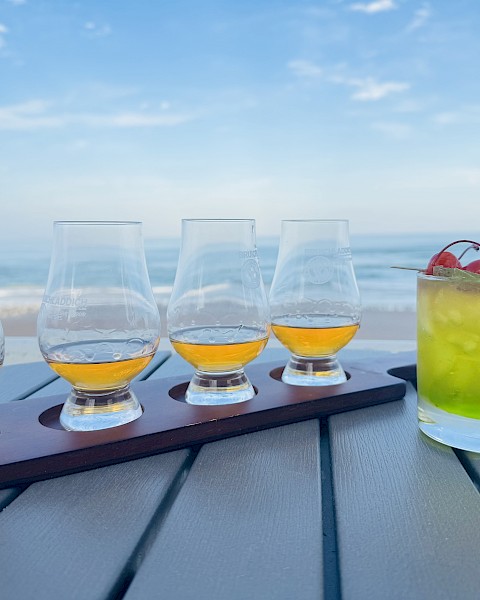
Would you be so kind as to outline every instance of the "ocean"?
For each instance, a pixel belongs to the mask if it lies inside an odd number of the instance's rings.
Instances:
[[[396,266],[424,268],[432,255],[450,242],[461,237],[454,234],[415,234],[351,236],[351,245],[354,267],[364,309],[377,309],[391,311],[409,311],[415,309],[416,279],[415,272],[390,268]],[[48,274],[51,246],[50,242],[19,241],[0,244],[0,318],[38,312]],[[174,281],[179,249],[179,240],[146,239],[145,244],[146,259],[153,291],[158,303],[166,305]],[[278,250],[278,239],[261,239],[257,242],[260,264],[264,281],[267,286],[272,282]]]

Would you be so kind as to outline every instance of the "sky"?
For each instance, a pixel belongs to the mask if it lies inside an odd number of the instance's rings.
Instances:
[[[401,232],[470,231],[480,213],[480,8],[479,0],[324,0],[319,2],[296,0],[114,0],[0,0],[0,219],[3,239],[50,237],[53,220],[141,220],[147,237],[177,237],[181,218],[256,218],[258,236],[278,236],[281,218],[347,218],[353,234]]]

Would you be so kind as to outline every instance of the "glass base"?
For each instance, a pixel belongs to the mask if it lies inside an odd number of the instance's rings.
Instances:
[[[296,355],[292,355],[283,372],[282,377],[283,382],[291,385],[304,386],[324,386],[337,385],[347,381],[346,375],[338,360],[335,355],[321,358],[303,357]]]
[[[418,411],[419,427],[421,431],[431,438],[443,444],[459,449],[480,453],[480,420],[462,416],[447,412],[442,410],[419,397],[418,404]]]
[[[235,373],[209,373],[196,371],[187,389],[185,396],[185,401],[190,404],[201,405],[221,405],[232,404],[242,402],[249,400],[255,396],[255,391],[253,387],[243,371],[233,372]]]
[[[139,418],[142,414],[142,409],[135,395],[127,387],[122,389],[108,392],[81,391],[73,388],[62,409],[60,416],[60,422],[64,429],[71,431],[94,431],[123,425]]]

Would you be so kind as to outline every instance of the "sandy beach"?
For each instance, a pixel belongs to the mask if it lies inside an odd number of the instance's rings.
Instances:
[[[398,311],[364,310],[361,325],[354,341],[364,340],[381,341],[389,340],[414,341],[416,336],[416,314],[412,311]],[[1,320],[6,338],[6,349],[5,364],[12,364],[39,360],[43,360],[36,341],[36,313],[30,313],[25,315],[3,316]],[[166,316],[162,313],[162,347],[168,345],[166,338]]]

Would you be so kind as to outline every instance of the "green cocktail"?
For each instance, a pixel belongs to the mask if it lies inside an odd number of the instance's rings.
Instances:
[[[419,427],[429,436],[443,443],[459,448],[480,452],[480,275],[457,269],[436,269],[434,275],[419,273],[417,284],[417,341],[418,345],[417,374]]]

